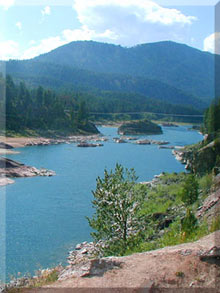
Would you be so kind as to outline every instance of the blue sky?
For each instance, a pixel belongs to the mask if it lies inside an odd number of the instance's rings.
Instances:
[[[214,48],[214,36],[218,37],[218,33],[214,35],[215,31],[215,21],[214,17],[215,9],[215,4],[219,1],[211,0],[119,0],[27,0],[0,0],[0,23],[1,27],[0,36],[0,60],[15,59],[28,59],[47,52],[72,41],[83,40],[91,40],[115,44],[129,47],[137,44],[169,40],[187,44],[198,49],[213,52]]]

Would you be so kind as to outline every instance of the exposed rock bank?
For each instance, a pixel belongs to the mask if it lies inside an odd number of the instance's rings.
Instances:
[[[56,172],[42,168],[38,169],[34,167],[27,166],[21,163],[14,161],[10,159],[1,157],[0,160],[0,185],[2,186],[8,184],[13,183],[13,180],[9,180],[8,178],[30,177],[39,176],[54,176]]]
[[[202,141],[201,143],[191,147],[186,147],[180,150],[173,150],[173,154],[181,163],[186,165],[185,168],[190,171],[197,174],[202,175],[203,175],[207,172],[210,172],[215,166],[219,164],[218,159],[218,155],[220,152],[220,145],[217,140],[217,142],[213,141],[208,144],[205,145],[205,141]]]

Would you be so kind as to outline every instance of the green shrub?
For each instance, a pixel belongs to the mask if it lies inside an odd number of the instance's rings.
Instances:
[[[181,224],[181,228],[182,232],[184,232],[187,236],[191,234],[193,232],[194,232],[197,227],[197,220],[195,216],[192,211],[188,208],[186,214],[186,215]]]
[[[210,232],[214,232],[215,231],[220,230],[220,215],[219,215],[213,219],[210,229]]]
[[[184,182],[182,190],[180,194],[181,199],[184,203],[187,206],[192,205],[198,198],[198,189],[199,187],[198,182],[194,174],[189,174],[186,178]]]
[[[204,196],[208,194],[211,188],[213,182],[212,175],[213,174],[207,174],[205,175],[199,179],[199,188],[202,192],[202,196],[203,194]]]

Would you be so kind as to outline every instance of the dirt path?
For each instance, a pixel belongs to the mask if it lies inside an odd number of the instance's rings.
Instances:
[[[180,292],[220,292],[220,262],[219,258],[210,257],[213,252],[213,247],[220,247],[220,230],[207,236],[196,242],[169,247],[149,252],[134,254],[130,256],[113,258],[117,262],[121,263],[120,267],[108,271],[100,275],[87,277],[69,278],[65,280],[56,282],[50,285],[40,289],[29,290],[24,292],[134,292],[179,292],[181,287],[184,290]],[[194,291],[193,289],[203,288],[198,291]],[[170,291],[163,291],[168,288]],[[188,288],[191,291],[184,291]],[[204,259],[201,259],[202,255]]]

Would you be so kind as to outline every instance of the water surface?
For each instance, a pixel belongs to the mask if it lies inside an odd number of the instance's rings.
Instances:
[[[185,170],[183,166],[173,158],[171,150],[160,149],[155,145],[136,145],[132,143],[122,144],[115,144],[111,138],[116,136],[117,128],[100,127],[100,131],[111,139],[107,142],[104,142],[104,146],[95,148],[77,148],[75,144],[66,144],[46,146],[37,146],[18,149],[20,154],[7,156],[13,159],[38,168],[43,167],[54,170],[57,175],[53,177],[40,177],[16,179],[15,184],[7,186],[6,193],[6,275],[29,272],[33,274],[37,269],[49,267],[65,262],[67,254],[76,244],[85,240],[90,241],[90,228],[85,217],[93,214],[91,205],[92,195],[91,190],[95,189],[97,176],[103,176],[104,168],[113,169],[117,162],[128,168],[134,168],[139,177],[138,181],[147,181],[152,179],[154,175],[163,172],[177,172]],[[168,140],[171,145],[177,145],[181,146],[197,142],[202,139],[201,135],[194,131],[188,131],[186,127],[163,127],[164,134],[160,135],[147,136],[150,138],[160,140]]]

